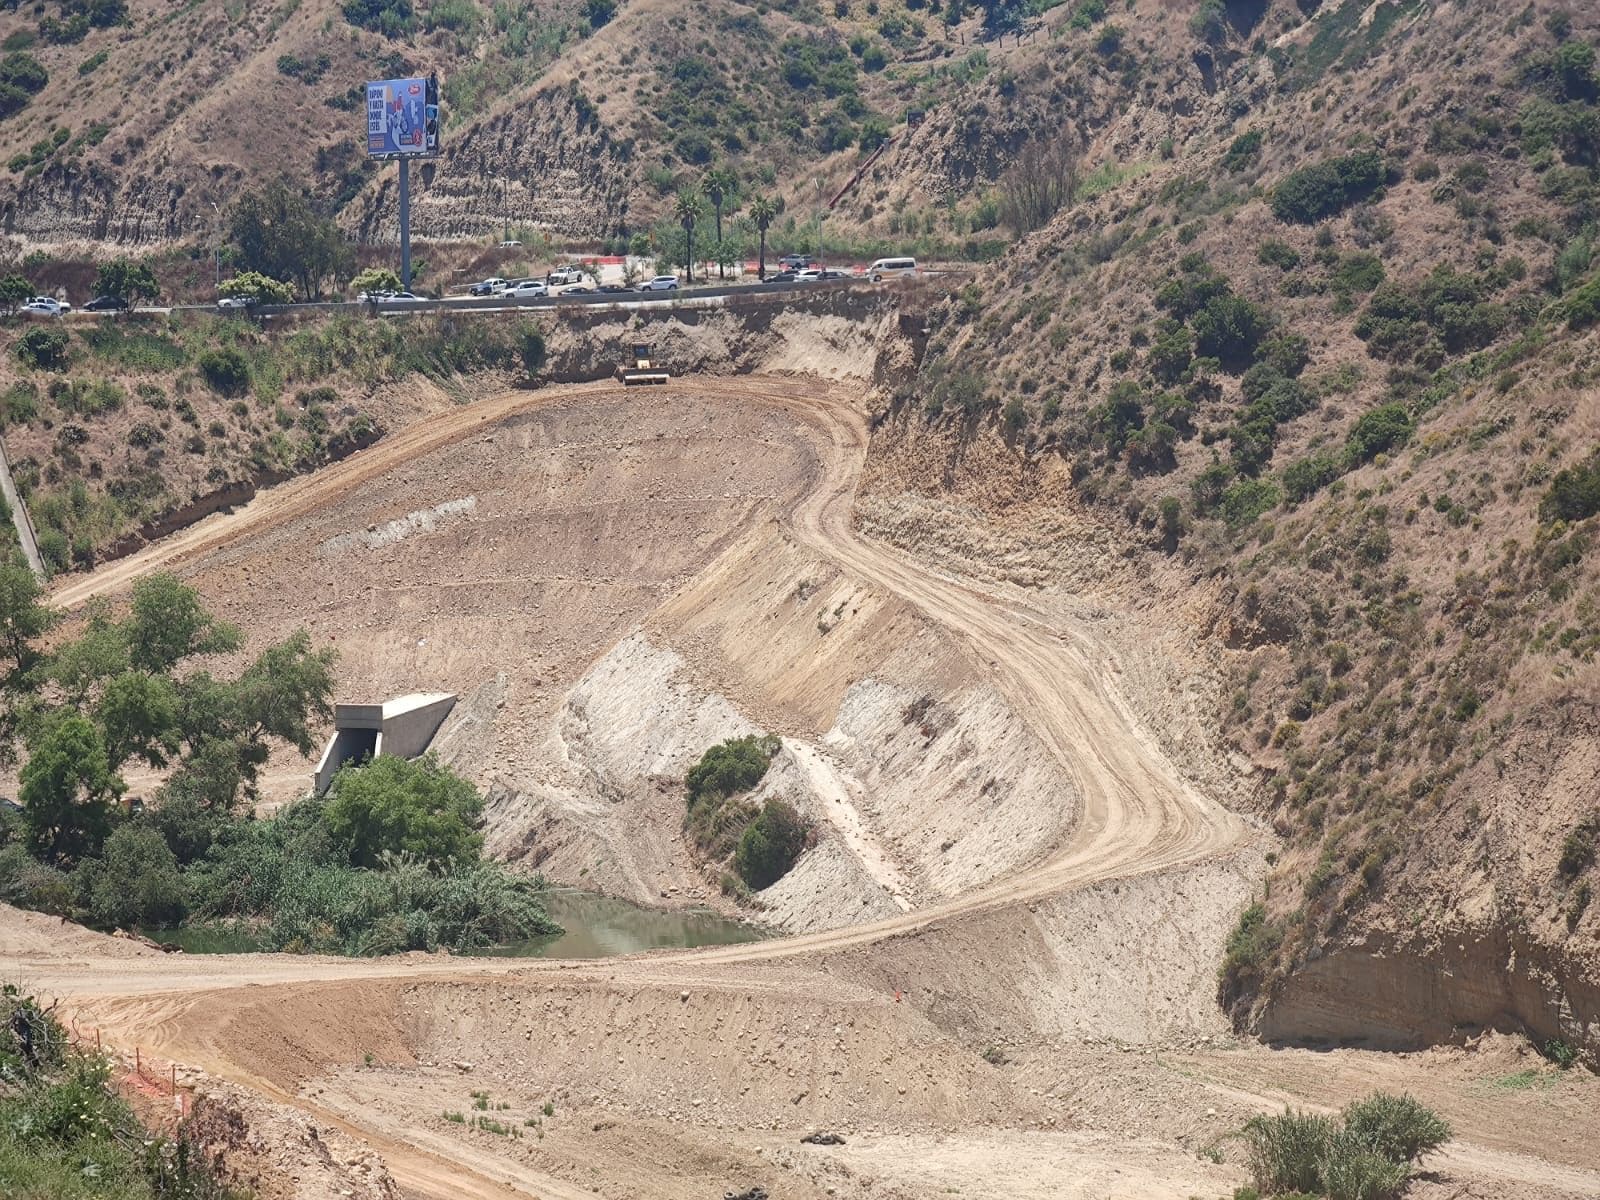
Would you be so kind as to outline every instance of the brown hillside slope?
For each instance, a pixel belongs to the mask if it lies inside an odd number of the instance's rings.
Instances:
[[[1478,1026],[1525,1028],[1542,1041],[1600,1046],[1600,980],[1594,907],[1597,755],[1594,471],[1600,343],[1592,328],[1599,285],[1589,238],[1600,196],[1595,13],[1539,3],[1515,14],[1464,5],[1326,3],[1312,19],[1291,4],[1271,4],[1252,43],[1230,30],[1221,49],[1194,48],[1212,65],[1214,121],[1169,145],[1160,123],[1134,111],[1090,150],[1123,164],[1100,175],[1109,190],[1063,214],[938,312],[925,368],[902,388],[874,444],[865,521],[902,543],[1035,585],[1117,589],[1208,635],[1232,690],[1206,716],[1212,733],[1252,767],[1262,811],[1285,840],[1263,907],[1250,912],[1233,942],[1221,998],[1273,1036],[1363,1038],[1389,1045],[1455,1037]],[[1060,509],[1091,512],[1130,559],[1128,570],[1048,552],[1048,530]],[[896,494],[907,486],[925,493],[921,511]],[[1141,5],[1127,21],[1161,20]]]

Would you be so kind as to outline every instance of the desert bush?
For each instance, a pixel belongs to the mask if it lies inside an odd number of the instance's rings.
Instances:
[[[414,25],[414,14],[412,0],[344,0],[342,12],[348,23],[379,32],[389,37],[396,37],[410,31]]]
[[[1276,218],[1286,223],[1312,224],[1337,214],[1353,203],[1371,194],[1385,181],[1386,167],[1381,156],[1373,151],[1363,151],[1304,167],[1289,174],[1274,188],[1270,206]]]
[[[1226,943],[1225,955],[1220,971],[1219,996],[1224,1008],[1231,1008],[1238,999],[1257,990],[1264,980],[1282,938],[1282,931],[1269,918],[1264,905],[1256,901],[1244,911]]]
[[[20,381],[11,385],[0,397],[0,422],[6,425],[23,424],[33,420],[37,414],[39,394],[37,386],[29,381]]]
[[[1539,515],[1541,520],[1547,522],[1558,520],[1570,522],[1581,521],[1600,513],[1600,451],[1582,463],[1565,469],[1556,474],[1540,504]]]
[[[1452,1132],[1449,1124],[1408,1094],[1397,1096],[1381,1093],[1374,1093],[1368,1097],[1347,1106],[1343,1112],[1345,1133],[1366,1148],[1392,1163],[1413,1162],[1448,1141]]]
[[[1227,369],[1241,369],[1251,361],[1258,345],[1270,325],[1270,318],[1262,309],[1243,297],[1230,294],[1211,298],[1192,320],[1196,352],[1201,355],[1217,359]]]
[[[1281,501],[1281,492],[1276,483],[1265,479],[1247,479],[1237,481],[1224,492],[1221,505],[1221,514],[1225,522],[1232,528],[1238,528],[1253,522],[1263,513],[1276,506]]]
[[[213,390],[225,396],[239,395],[248,389],[251,381],[251,370],[249,361],[241,351],[231,347],[219,347],[204,352],[197,358],[197,366],[202,376]]]
[[[1232,172],[1240,171],[1254,164],[1259,158],[1264,135],[1258,130],[1251,130],[1238,136],[1230,145],[1222,161],[1222,165],[1225,170]]]
[[[725,741],[708,749],[684,779],[690,809],[707,800],[719,800],[751,790],[760,782],[782,743],[775,735],[751,735]]]
[[[1247,1163],[1256,1186],[1268,1194],[1288,1192],[1322,1193],[1322,1166],[1339,1127],[1333,1118],[1286,1110],[1281,1115],[1253,1117],[1244,1127],[1243,1134],[1247,1150]]]
[[[1343,470],[1342,462],[1334,455],[1324,452],[1318,452],[1300,459],[1286,467],[1282,474],[1282,484],[1286,498],[1293,503],[1303,502],[1339,477]]]
[[[1351,461],[1358,464],[1369,461],[1378,454],[1405,443],[1413,432],[1413,421],[1403,404],[1391,402],[1372,409],[1360,417],[1346,438],[1347,453]]]
[[[758,890],[771,886],[790,870],[808,845],[810,826],[793,806],[783,799],[769,798],[741,836],[734,858],[734,866],[748,887]]]
[[[1346,1129],[1333,1137],[1318,1168],[1322,1186],[1318,1190],[1330,1200],[1394,1200],[1402,1194],[1410,1180],[1411,1170],[1406,1163],[1393,1161],[1373,1151]]]
[[[18,340],[14,352],[18,360],[26,366],[44,370],[56,370],[65,367],[68,357],[69,337],[65,330],[35,327],[27,330]]]

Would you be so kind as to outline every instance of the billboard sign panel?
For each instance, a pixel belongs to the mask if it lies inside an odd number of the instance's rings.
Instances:
[[[421,156],[436,153],[438,121],[437,94],[433,80],[425,78],[407,78],[367,83],[368,156],[381,157]]]

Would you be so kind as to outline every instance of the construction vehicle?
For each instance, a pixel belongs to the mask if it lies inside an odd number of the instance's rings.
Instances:
[[[627,361],[619,365],[616,372],[617,378],[626,385],[643,384],[665,384],[671,378],[667,371],[654,362],[652,346],[647,343],[632,343],[631,366]]]

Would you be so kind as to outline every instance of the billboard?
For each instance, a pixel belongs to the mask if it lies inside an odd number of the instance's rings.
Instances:
[[[367,83],[368,154],[374,157],[400,157],[423,156],[436,153],[438,144],[438,109],[436,81],[431,77],[376,81]]]

